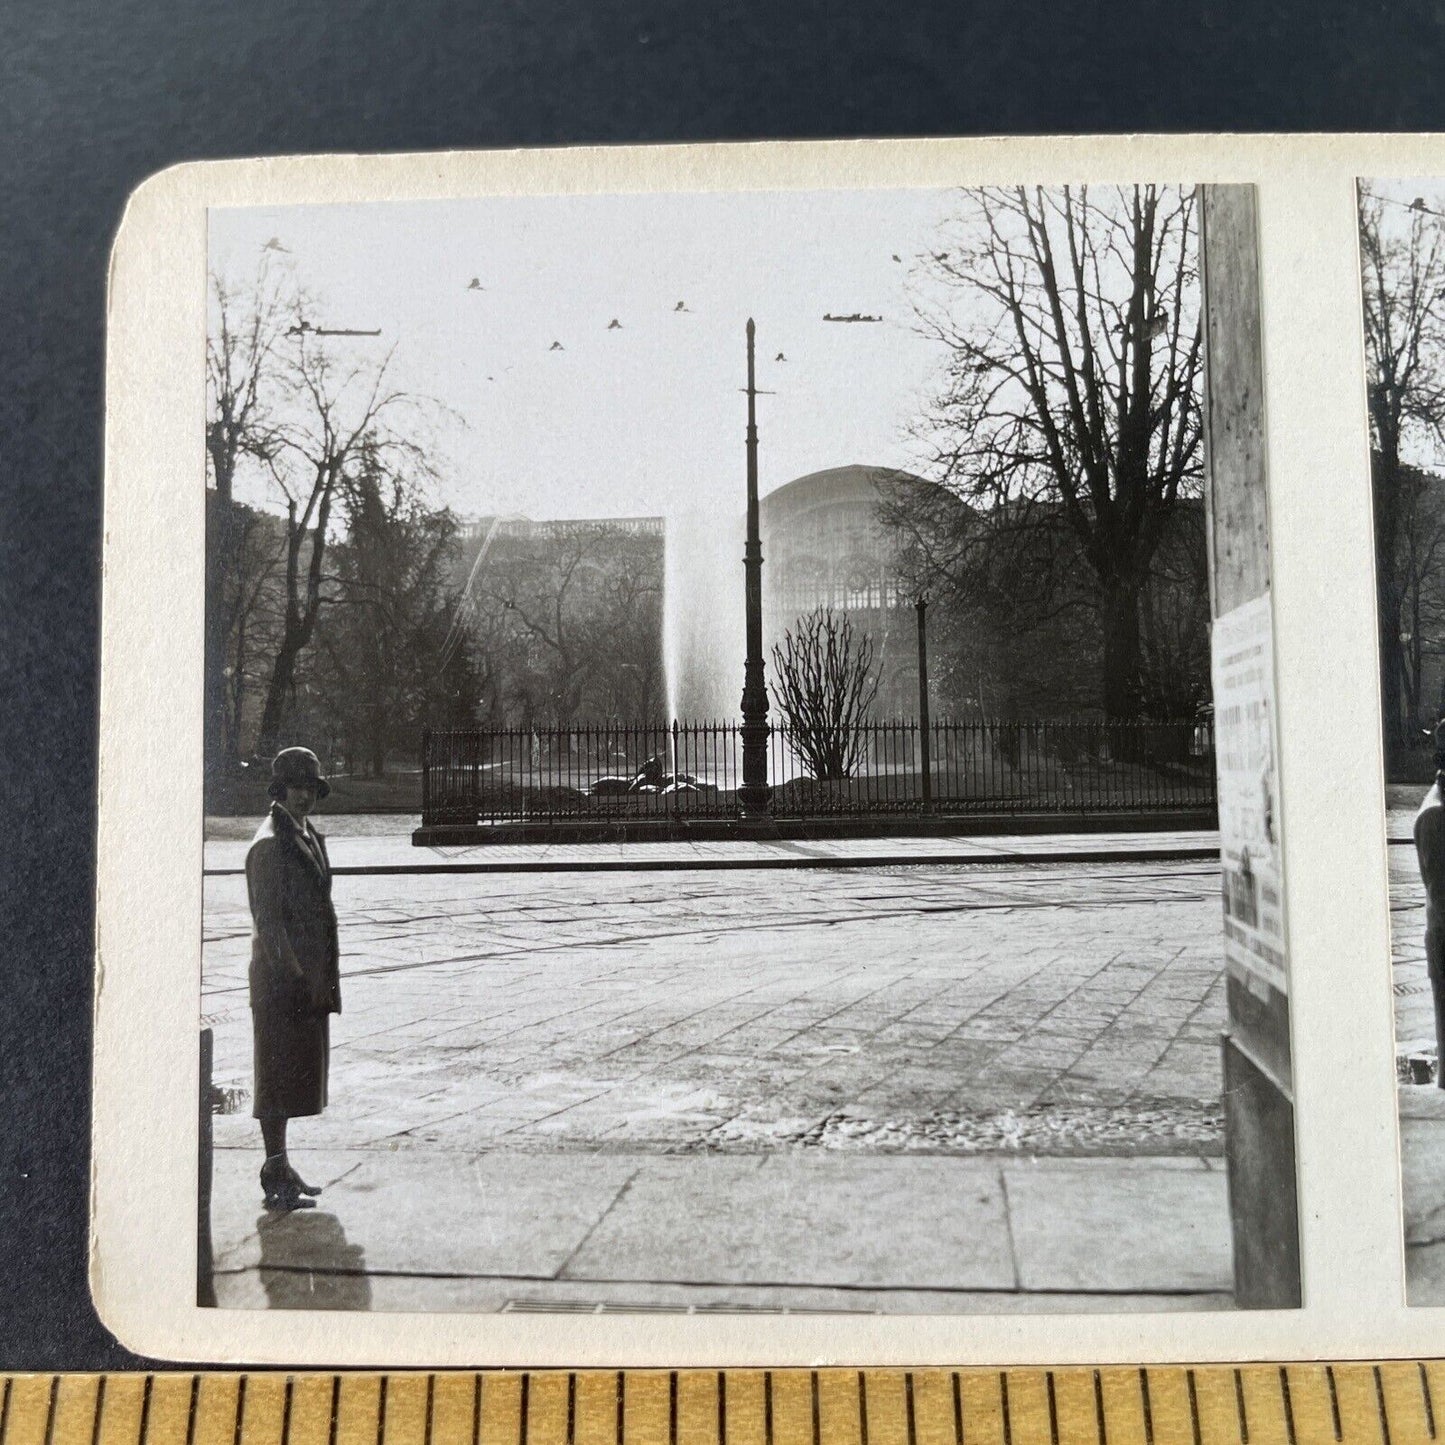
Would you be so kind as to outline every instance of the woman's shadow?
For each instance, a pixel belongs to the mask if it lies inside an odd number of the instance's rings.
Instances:
[[[256,1224],[260,1247],[260,1275],[270,1309],[368,1310],[371,1306],[370,1281],[364,1270],[364,1249],[348,1242],[341,1221],[334,1215],[317,1209],[262,1213]]]

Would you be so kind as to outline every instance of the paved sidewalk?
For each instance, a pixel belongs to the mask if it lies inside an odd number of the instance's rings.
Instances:
[[[231,1109],[216,1118],[215,1239],[228,1303],[367,1302],[373,1308],[635,1307],[937,1309],[1185,1307],[1229,1301],[1228,1218],[1221,1153],[1219,1034],[1226,1014],[1218,942],[1218,871],[1215,863],[906,863],[883,868],[337,877],[346,1012],[333,1022],[332,1107],[292,1126],[297,1165],[329,1185],[321,1212],[258,1224],[259,1133],[249,1115],[250,1023],[245,981],[250,929],[243,877],[206,878],[203,1013],[215,1032],[215,1079]]]
[[[1019,1161],[754,1155],[691,1159],[629,1154],[550,1156],[388,1153],[363,1150],[308,1153],[301,1162],[324,1191],[317,1210],[269,1216],[258,1208],[255,1151],[221,1150],[216,1166],[217,1295],[221,1306],[395,1310],[813,1310],[935,1313],[1228,1308],[1232,1301],[1226,1177],[1218,1161],[1167,1159]]]

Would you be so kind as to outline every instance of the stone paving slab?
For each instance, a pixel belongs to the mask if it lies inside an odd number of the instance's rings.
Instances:
[[[1223,1171],[1180,1160],[1011,1161],[899,1156],[865,1159],[799,1155],[732,1157],[441,1155],[322,1153],[298,1159],[325,1189],[317,1208],[286,1215],[260,1212],[255,1151],[223,1150],[216,1154],[214,1232],[235,1239],[217,1258],[218,1299],[237,1307],[450,1309],[559,1308],[785,1308],[952,1312],[1025,1308],[1137,1308],[1227,1304],[1232,1285]]]
[[[547,1157],[350,1153],[305,1154],[308,1181],[323,1188],[324,1209],[345,1222],[356,1267],[375,1273],[485,1275],[550,1278],[559,1274],[636,1174],[635,1164],[615,1157],[569,1156],[564,1167]],[[213,1200],[213,1234],[218,1243],[216,1266],[220,1271],[261,1267],[284,1268],[316,1263],[305,1220],[293,1220],[285,1227],[259,1207],[258,1155],[228,1149],[218,1160],[217,1177],[226,1180],[222,1199]]]
[[[1010,1223],[1019,1265],[1019,1285],[1027,1290],[1100,1291],[1211,1291],[1230,1287],[1232,1252],[1228,1228],[1227,1176],[1223,1169],[1160,1167],[1153,1161],[1133,1161],[1144,1167],[1120,1168],[1117,1161],[1051,1161],[1013,1165],[1004,1171]]]
[[[1011,1289],[1016,1285],[998,1166],[977,1159],[837,1158],[777,1155],[715,1157],[684,1161],[682,1169],[641,1168],[610,1211],[567,1265],[565,1277],[620,1280],[926,1289]]]
[[[1402,1187],[1406,1249],[1406,1286],[1409,1305],[1445,1305],[1445,1113],[1440,1107],[1445,1101],[1445,1092],[1430,1086],[1402,1086],[1400,1090]]]

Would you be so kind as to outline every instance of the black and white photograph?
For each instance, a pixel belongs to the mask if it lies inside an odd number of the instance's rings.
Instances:
[[[1363,307],[1380,660],[1379,684],[1387,805],[1394,1009],[1408,1301],[1413,1305],[1445,1305],[1445,1079],[1440,1065],[1445,1037],[1445,182],[1438,179],[1361,181],[1358,194]]]
[[[1185,182],[955,188],[566,194],[211,209],[205,354],[204,880],[201,961],[197,1302],[223,1309],[442,1312],[1061,1313],[1286,1308],[1300,1304],[1288,974],[1276,754],[1254,190]],[[1393,551],[1415,569],[1396,597],[1405,759],[1445,676],[1420,631],[1432,626],[1428,347],[1396,408],[1395,476],[1409,478]],[[1389,269],[1401,243],[1445,279],[1443,192],[1429,204],[1366,199]],[[1413,934],[1395,991],[1429,1016]],[[1407,1068],[1429,1076],[1435,1052],[1411,1013]]]

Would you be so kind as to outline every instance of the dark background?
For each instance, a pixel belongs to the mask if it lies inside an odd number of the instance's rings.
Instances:
[[[107,251],[127,193],[147,175],[181,159],[309,151],[389,151],[579,143],[1100,131],[1445,129],[1445,5],[1419,0],[1284,0],[1268,6],[1078,0],[879,4],[877,0],[642,5],[632,0],[435,0],[155,4],[10,1],[0,55],[0,757],[8,759],[0,875],[0,1369],[103,1369],[137,1363],[101,1328],[88,1301],[86,1250],[104,326]],[[166,846],[136,818],[135,848]],[[165,776],[163,739],[157,787],[194,785]]]

